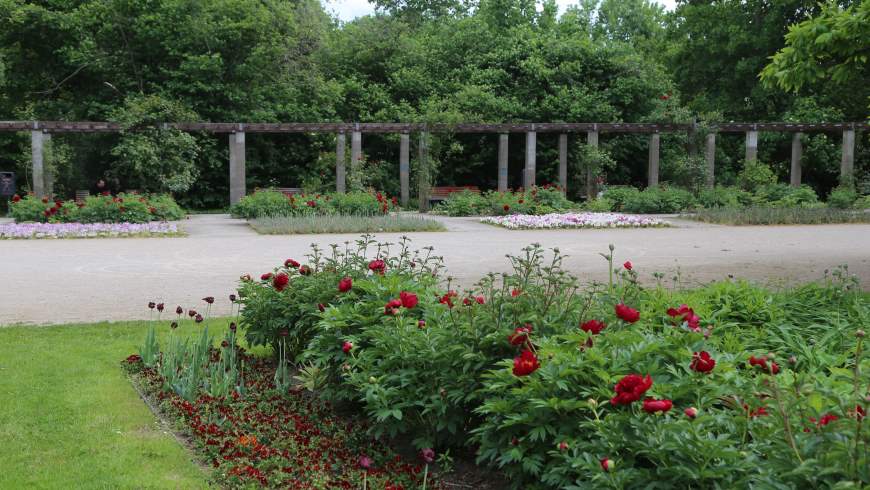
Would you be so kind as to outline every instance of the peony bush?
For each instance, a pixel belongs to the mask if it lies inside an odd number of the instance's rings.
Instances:
[[[380,192],[360,192],[288,195],[274,190],[263,190],[243,197],[239,202],[232,205],[230,211],[233,217],[251,219],[266,217],[290,216],[335,215],[362,215],[369,216],[385,214],[399,209],[398,202],[395,197],[391,198]]]
[[[368,236],[325,253],[314,247],[304,264],[291,259],[256,279],[244,276],[240,286],[241,319],[250,343],[274,346],[279,361],[274,380],[283,390],[310,390],[323,403],[364,414],[370,434],[380,439],[402,436],[423,452],[472,451],[480,464],[491,466],[507,476],[513,489],[648,488],[651,482],[662,488],[853,488],[870,485],[867,454],[870,432],[865,417],[870,404],[870,363],[863,340],[870,315],[870,300],[844,268],[835,270],[820,282],[777,292],[732,279],[691,290],[663,287],[661,274],[653,273],[654,286],[641,285],[641,265],[616,260],[613,247],[602,255],[608,271],[608,282],[584,284],[562,268],[562,253],[533,245],[509,258],[511,269],[504,274],[489,274],[470,289],[456,288],[430,249],[412,251],[406,239],[398,244],[377,244]],[[288,381],[286,361],[293,360],[301,369],[295,384]]]
[[[46,223],[145,223],[153,221],[172,221],[184,218],[185,213],[170,195],[145,195],[121,193],[113,196],[107,192],[96,196],[89,196],[82,202],[57,200],[53,201],[47,198],[38,198],[32,194],[21,196],[16,195],[11,199],[10,215],[19,223],[29,222]]]
[[[565,197],[560,186],[549,185],[503,192],[491,191],[480,194],[466,191],[450,194],[447,199],[433,209],[434,213],[452,216],[498,216],[516,214],[541,215],[573,209],[576,205]]]

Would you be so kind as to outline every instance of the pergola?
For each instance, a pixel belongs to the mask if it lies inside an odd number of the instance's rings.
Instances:
[[[428,134],[433,133],[499,133],[498,160],[498,190],[505,191],[508,185],[508,142],[511,134],[524,133],[526,142],[523,181],[525,188],[534,185],[536,172],[536,145],[538,133],[559,133],[559,184],[567,189],[568,134],[586,133],[586,143],[597,148],[600,133],[649,133],[648,186],[659,184],[660,133],[686,133],[691,135],[699,129],[697,124],[687,123],[511,123],[489,124],[466,123],[454,124],[398,123],[226,123],[191,122],[187,123],[164,123],[156,126],[190,132],[204,132],[229,134],[229,158],[230,202],[235,203],[246,194],[245,173],[245,142],[247,133],[336,133],[336,191],[344,192],[346,188],[345,150],[347,133],[351,135],[351,166],[362,160],[362,133],[400,133],[399,167],[402,205],[408,204],[410,193],[409,171],[410,133],[419,133],[419,160],[426,163],[428,156]],[[715,184],[715,150],[717,133],[745,133],[745,161],[757,160],[758,131],[793,132],[790,183],[796,187],[801,184],[802,132],[842,132],[841,178],[854,175],[855,132],[870,129],[870,122],[812,123],[768,122],[764,123],[721,123],[708,127],[705,152],[707,187]],[[34,193],[43,197],[51,186],[44,171],[44,146],[53,133],[95,133],[120,132],[124,129],[117,122],[0,121],[0,131],[13,132],[29,131],[31,135]],[[421,210],[428,206],[428,180],[421,179],[419,187]],[[591,195],[593,176],[590,171],[587,175],[587,195]],[[698,151],[690,145],[689,152]]]

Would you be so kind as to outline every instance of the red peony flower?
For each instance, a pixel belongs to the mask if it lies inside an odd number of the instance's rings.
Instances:
[[[191,318],[195,317],[197,314],[198,313],[194,310],[192,309],[188,311],[188,316]]]
[[[690,329],[696,332],[700,330],[700,319],[694,312],[691,308],[684,304],[677,308],[670,308],[667,310],[667,314],[675,319],[679,318],[681,321],[685,321]]]
[[[203,318],[201,314],[196,314],[195,318],[195,322],[197,323],[201,323],[203,320]]]
[[[474,298],[477,303],[481,305],[485,304],[485,300],[484,296],[479,295]]]
[[[450,290],[438,300],[440,304],[446,304],[451,309],[454,305],[452,299],[453,298],[458,296],[458,292]]]
[[[631,271],[633,267],[631,262],[630,261],[626,261],[623,265],[623,267],[627,270]]]
[[[285,260],[284,265],[286,268],[298,268],[300,265],[300,263],[291,258],[289,258]]]
[[[279,292],[285,289],[289,282],[289,276],[284,273],[279,273],[273,277],[273,287]]]
[[[640,314],[638,310],[629,307],[624,304],[620,303],[620,304],[615,305],[614,309],[617,317],[626,322],[630,323],[634,323],[639,320]]]
[[[603,322],[593,319],[585,322],[579,327],[584,331],[593,335],[597,335],[607,326]]]
[[[763,371],[774,374],[778,374],[779,370],[779,366],[774,362],[771,361],[768,366],[768,360],[766,356],[754,357],[756,356],[750,356],[748,363],[752,366],[757,367],[761,367]]]
[[[158,311],[159,312],[163,312],[165,308],[165,307],[164,303],[159,303],[155,306]]]
[[[514,297],[516,297],[522,294],[522,291],[518,289],[513,289],[511,292],[511,296]]]
[[[665,412],[669,411],[672,407],[672,401],[667,399],[657,400],[652,398],[648,398],[643,401],[643,410],[648,413]]]
[[[513,374],[516,376],[526,376],[531,374],[540,367],[538,360],[534,353],[528,350],[524,350],[519,356],[514,358]]]
[[[644,377],[638,374],[629,374],[622,378],[614,387],[616,396],[611,399],[611,404],[616,405],[626,405],[639,400],[644,393],[652,386],[653,382],[649,374]]]
[[[262,281],[266,281],[270,280],[273,276],[273,273],[269,272],[261,275],[261,279]]]
[[[508,336],[508,341],[513,345],[520,345],[524,344],[529,337],[533,330],[533,328],[531,324],[526,323],[523,327],[516,327],[514,333]]]
[[[386,267],[385,261],[380,259],[376,259],[371,261],[368,266],[368,267],[372,272],[383,275]]]
[[[697,417],[698,411],[697,409],[693,407],[689,407],[684,410],[684,414],[690,419],[694,419]]]
[[[312,272],[311,268],[307,265],[301,265],[298,270],[299,274],[305,276],[309,276]]]
[[[418,298],[416,294],[408,292],[402,291],[400,294],[400,298],[401,306],[405,308],[410,309],[414,308],[418,303]]]
[[[15,203],[19,202],[21,199],[21,198],[18,194],[14,194],[12,198],[12,202]]]
[[[714,369],[716,362],[705,350],[700,352],[694,352],[690,366],[692,370],[702,373],[708,373]]]
[[[606,472],[610,472],[615,467],[615,463],[611,460],[607,458],[604,458],[600,459],[600,465],[603,471]]]
[[[347,354],[352,350],[353,346],[352,342],[345,341],[342,346],[342,351],[346,354]]]
[[[510,210],[510,206],[508,204],[504,204],[506,205],[503,205],[503,209],[506,213],[507,212]]]
[[[473,304],[471,299],[469,298],[464,298],[463,301],[463,305],[466,306],[470,306]]]
[[[353,283],[352,278],[346,276],[339,281],[338,286],[338,291],[344,293],[350,291],[352,288]]]
[[[818,422],[818,427],[823,427],[834,421],[838,419],[839,417],[833,414],[826,414],[822,416]]]

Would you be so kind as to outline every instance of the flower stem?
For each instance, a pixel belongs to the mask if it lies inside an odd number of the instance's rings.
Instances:
[[[774,377],[771,372],[770,381],[773,388],[774,397],[776,400],[780,414],[783,420],[787,443],[793,450],[800,464],[803,464],[803,460],[796,446],[787,413],[786,413],[778,387]]]

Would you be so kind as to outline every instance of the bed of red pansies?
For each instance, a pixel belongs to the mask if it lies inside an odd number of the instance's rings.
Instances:
[[[225,397],[215,397],[202,393],[190,402],[172,391],[163,390],[165,381],[156,368],[145,367],[139,354],[125,359],[125,364],[142,391],[194,446],[201,461],[214,468],[213,477],[217,484],[233,488],[250,486],[301,489],[357,489],[364,488],[394,490],[422,488],[427,465],[433,461],[434,453],[431,449],[420,452],[418,460],[408,461],[392,451],[386,442],[369,437],[363,421],[340,416],[327,404],[301,389],[280,390],[275,384],[276,361],[252,356],[239,349],[238,358],[246,367],[242,388]],[[429,476],[426,487],[434,489],[444,488]],[[213,363],[221,356],[221,349],[211,349],[210,358]]]

